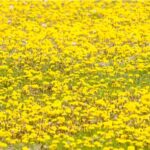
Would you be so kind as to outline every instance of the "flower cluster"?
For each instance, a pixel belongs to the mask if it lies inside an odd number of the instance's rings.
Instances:
[[[0,149],[19,149],[26,150],[31,149],[42,150],[46,149],[55,150],[67,149],[78,150],[86,149],[93,150],[121,150],[150,149],[150,45],[150,15],[150,1],[138,0],[134,1],[118,0],[24,0],[0,0]]]

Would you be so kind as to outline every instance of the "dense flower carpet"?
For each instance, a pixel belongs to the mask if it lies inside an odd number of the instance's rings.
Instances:
[[[150,150],[150,0],[61,0],[0,0],[0,149],[3,150],[103,150]]]

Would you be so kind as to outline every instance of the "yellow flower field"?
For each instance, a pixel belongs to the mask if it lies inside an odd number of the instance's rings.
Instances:
[[[150,150],[150,0],[0,0],[0,150],[104,150]]]

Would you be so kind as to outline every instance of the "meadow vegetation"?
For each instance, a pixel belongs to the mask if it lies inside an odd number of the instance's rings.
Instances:
[[[118,0],[114,1],[110,0],[0,0],[0,149],[17,150],[73,150],[146,150],[150,149],[150,1],[146,0],[138,0],[134,1]]]

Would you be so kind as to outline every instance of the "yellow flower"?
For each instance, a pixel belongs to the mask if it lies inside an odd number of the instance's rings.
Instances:
[[[27,147],[25,146],[21,148],[23,149],[21,150],[31,150]]]
[[[133,146],[128,146],[127,150],[135,150],[135,147]]]
[[[6,143],[0,142],[0,148],[6,148],[8,145]]]

